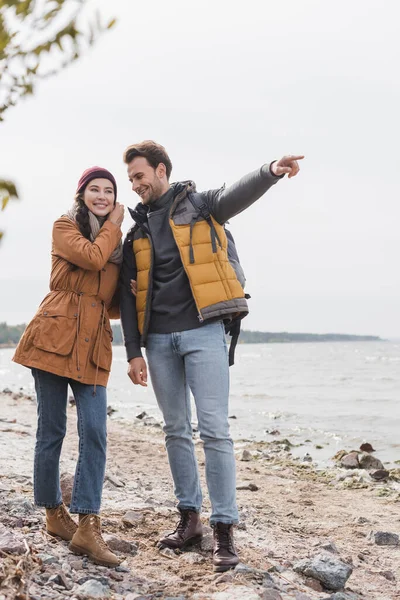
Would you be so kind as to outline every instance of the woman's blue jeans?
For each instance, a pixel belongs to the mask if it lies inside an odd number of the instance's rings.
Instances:
[[[106,387],[96,385],[96,395],[93,395],[94,386],[85,384],[38,369],[32,369],[36,389],[38,424],[37,428],[34,467],[34,496],[36,505],[52,509],[62,503],[59,468],[60,454],[66,431],[67,415],[68,385],[70,385],[76,401],[79,441],[79,455],[76,469],[70,509],[70,513],[91,514],[98,514],[100,508],[106,461],[107,431],[107,406]]]

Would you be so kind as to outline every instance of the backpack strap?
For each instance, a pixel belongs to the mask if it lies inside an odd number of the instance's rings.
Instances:
[[[210,232],[212,248],[213,253],[217,253],[217,241],[221,249],[222,245],[217,232],[215,228],[214,224],[211,218],[211,214],[209,210],[208,206],[204,201],[200,204],[197,202],[195,193],[189,192],[188,194],[188,198],[191,203],[198,213],[194,215],[190,224],[190,242],[189,246],[190,262],[192,265],[195,261],[194,258],[194,254],[192,242],[192,238],[193,228],[195,224],[198,220],[199,215],[207,222],[210,227]]]

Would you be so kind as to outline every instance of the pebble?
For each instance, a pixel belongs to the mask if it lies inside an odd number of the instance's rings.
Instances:
[[[122,539],[110,534],[105,534],[107,535],[103,535],[104,539],[109,547],[113,551],[120,552],[124,554],[129,554],[133,556],[137,554],[138,549],[138,545],[136,543],[132,543],[126,540]]]
[[[243,483],[239,482],[236,487],[237,490],[245,490],[256,491],[259,489],[257,485],[253,483]]]
[[[384,466],[382,462],[378,459],[369,454],[365,453],[364,453],[358,457],[360,467],[364,469],[384,470]]]
[[[368,537],[373,540],[377,545],[382,546],[386,545],[387,546],[395,546],[399,545],[400,540],[399,539],[399,535],[393,533],[387,532],[380,531],[376,532],[371,532]]]
[[[341,590],[352,573],[352,568],[336,558],[319,554],[311,559],[305,559],[299,562],[294,565],[294,571],[301,573],[308,577],[312,577],[322,583],[325,587],[334,591]]]
[[[22,540],[20,539],[10,531],[5,529],[0,532],[0,551],[8,554],[12,554],[21,555],[26,553],[26,547]]]
[[[59,562],[58,558],[53,555],[52,555],[45,553],[40,553],[36,556],[39,558],[40,558],[43,564],[54,564]]]
[[[181,559],[185,562],[189,564],[199,564],[205,562],[206,558],[201,555],[197,553],[193,552],[185,552],[181,555]]]
[[[142,512],[129,510],[131,511],[126,512],[124,516],[122,518],[122,523],[127,527],[132,527],[144,519],[144,515]]]
[[[76,595],[80,598],[106,598],[110,597],[110,591],[108,587],[104,586],[98,581],[94,579],[90,579],[78,587],[76,591]]]
[[[379,481],[386,480],[389,476],[390,475],[389,471],[388,471],[384,469],[379,469],[375,471],[371,471],[370,475],[373,480]]]
[[[244,449],[240,458],[241,461],[251,461],[252,459],[252,455],[250,451],[246,449]]]
[[[393,572],[389,571],[382,571],[378,573],[389,581],[395,581],[396,579],[396,578]]]
[[[340,462],[341,466],[351,469],[355,468],[359,468],[360,464],[359,466],[358,452],[351,452],[343,457]]]

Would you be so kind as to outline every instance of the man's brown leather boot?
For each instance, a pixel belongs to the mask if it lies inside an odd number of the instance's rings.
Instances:
[[[213,559],[214,571],[219,572],[228,571],[226,570],[233,569],[240,562],[233,541],[233,524],[216,523],[213,527],[214,546],[213,549]]]
[[[170,533],[159,541],[159,547],[168,547],[172,549],[178,549],[182,550],[184,548],[195,544],[201,541],[203,533],[202,529],[202,525],[199,514],[196,512],[191,510],[179,509],[180,513],[180,520],[174,532]]]
[[[121,561],[116,555],[111,552],[101,535],[100,519],[98,515],[92,514],[85,515],[79,514],[79,526],[70,543],[69,548],[73,553],[81,555],[86,555],[95,563],[103,566],[114,567],[119,565]]]
[[[67,541],[71,540],[78,527],[74,520],[73,520],[64,504],[62,504],[55,508],[46,508],[46,529],[49,534],[53,536],[57,536]]]

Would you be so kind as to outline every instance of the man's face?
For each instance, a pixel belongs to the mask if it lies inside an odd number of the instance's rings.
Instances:
[[[164,192],[165,182],[165,167],[161,162],[155,170],[149,163],[145,157],[135,157],[128,165],[127,169],[129,180],[132,185],[132,190],[138,194],[143,204],[148,205],[162,196]]]

